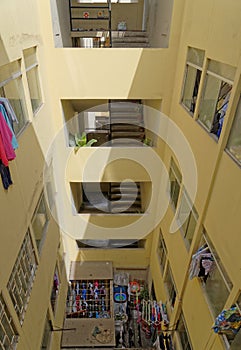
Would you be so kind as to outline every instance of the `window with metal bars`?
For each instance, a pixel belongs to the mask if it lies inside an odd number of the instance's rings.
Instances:
[[[21,323],[23,322],[24,316],[26,310],[32,287],[35,276],[38,263],[37,264],[36,254],[29,231],[28,231],[25,237],[17,258],[10,276],[7,287],[17,315]]]
[[[0,348],[1,350],[10,349],[15,349],[17,344],[18,338],[18,334],[15,327],[14,323],[6,304],[3,298],[2,294],[0,294]]]

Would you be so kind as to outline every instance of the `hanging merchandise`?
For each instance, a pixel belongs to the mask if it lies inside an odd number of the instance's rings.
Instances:
[[[237,334],[241,327],[241,314],[237,306],[236,307],[235,305],[228,309],[224,309],[216,318],[214,326],[212,327],[215,333],[227,334],[228,333]]]
[[[189,274],[189,278],[192,279],[195,277],[199,277],[203,278],[204,281],[206,281],[210,273],[214,270],[216,265],[213,257],[211,253],[210,252],[209,248],[206,244],[201,247],[198,250],[192,257],[192,260],[190,265]]]

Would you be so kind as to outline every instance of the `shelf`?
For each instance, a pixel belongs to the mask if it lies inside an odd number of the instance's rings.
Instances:
[[[72,17],[72,20],[82,20],[86,21],[91,20],[109,20],[109,18],[99,17],[94,18],[94,17],[85,18],[81,17]]]

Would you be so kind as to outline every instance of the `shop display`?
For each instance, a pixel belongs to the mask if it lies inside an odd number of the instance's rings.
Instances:
[[[110,303],[110,280],[73,280],[75,281],[70,281],[69,286],[67,300],[67,309],[66,318],[111,318]]]

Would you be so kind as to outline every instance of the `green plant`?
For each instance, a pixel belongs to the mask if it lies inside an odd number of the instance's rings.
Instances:
[[[146,137],[143,141],[143,143],[147,146],[152,146],[152,140],[151,139]]]
[[[75,149],[74,147],[75,154],[79,149],[81,147],[90,147],[95,143],[98,141],[96,139],[92,139],[88,141],[87,140],[87,136],[85,132],[83,132],[80,137],[78,134],[75,134]]]

